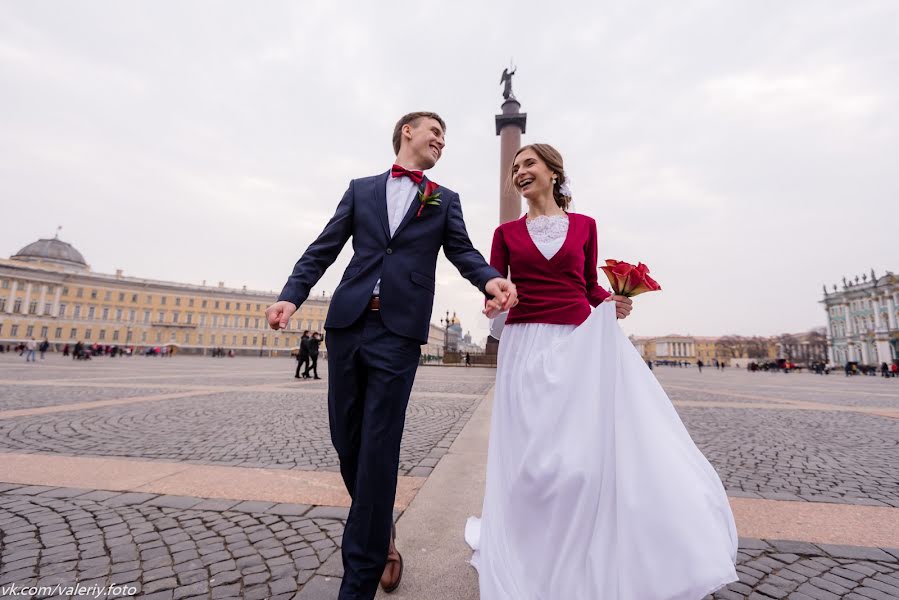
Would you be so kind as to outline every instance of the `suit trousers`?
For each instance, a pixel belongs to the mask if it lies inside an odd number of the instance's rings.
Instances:
[[[352,502],[342,540],[342,555],[345,574],[340,589],[339,600],[369,600],[374,598],[386,561],[393,516],[400,448],[407,406],[421,352],[420,341],[392,333],[384,326],[379,311],[366,310],[360,319],[349,328],[328,329],[328,395],[331,438],[340,460],[340,471]]]

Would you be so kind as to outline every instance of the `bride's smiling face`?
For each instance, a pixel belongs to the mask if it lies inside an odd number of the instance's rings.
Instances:
[[[552,180],[554,173],[540,158],[533,149],[526,149],[515,158],[512,169],[512,183],[522,196],[529,200],[543,197],[547,195],[552,196],[553,184]]]

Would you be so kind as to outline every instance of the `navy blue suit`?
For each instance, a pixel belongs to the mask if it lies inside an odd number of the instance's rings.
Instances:
[[[344,573],[339,599],[373,599],[386,562],[405,414],[421,351],[420,345],[427,343],[434,296],[436,263],[440,247],[462,275],[483,292],[487,281],[500,276],[473,247],[466,231],[458,194],[440,186],[440,206],[426,205],[417,217],[420,205],[417,196],[391,238],[387,210],[386,183],[389,173],[353,180],[329,223],[296,264],[279,298],[300,306],[351,236],[355,252],[332,298],[326,322],[329,374],[329,417],[332,441],[340,459],[341,474],[353,500],[342,542]],[[367,310],[374,286],[380,277],[380,311]]]

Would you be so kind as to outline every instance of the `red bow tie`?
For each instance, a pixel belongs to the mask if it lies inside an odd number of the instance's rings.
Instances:
[[[409,170],[399,165],[393,164],[391,171],[391,175],[395,178],[404,176],[410,178],[415,184],[420,185],[423,180],[423,171],[417,171]]]

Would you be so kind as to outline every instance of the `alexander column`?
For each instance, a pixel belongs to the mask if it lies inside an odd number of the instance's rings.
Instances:
[[[521,146],[521,135],[525,133],[527,113],[520,113],[520,104],[512,92],[512,77],[515,73],[514,66],[511,71],[504,69],[500,83],[504,84],[503,96],[502,113],[495,116],[496,132],[500,138],[500,224],[519,219],[522,213],[520,195],[511,184],[510,173],[514,156]]]
[[[521,146],[521,135],[525,133],[527,113],[520,113],[520,105],[512,90],[512,78],[515,73],[514,66],[512,70],[504,69],[500,83],[504,84],[503,95],[502,114],[495,116],[496,132],[500,139],[500,224],[519,219],[522,213],[521,198],[519,193],[511,184],[510,174],[514,156]],[[498,352],[498,340],[488,335],[486,346],[486,354],[496,357]]]

